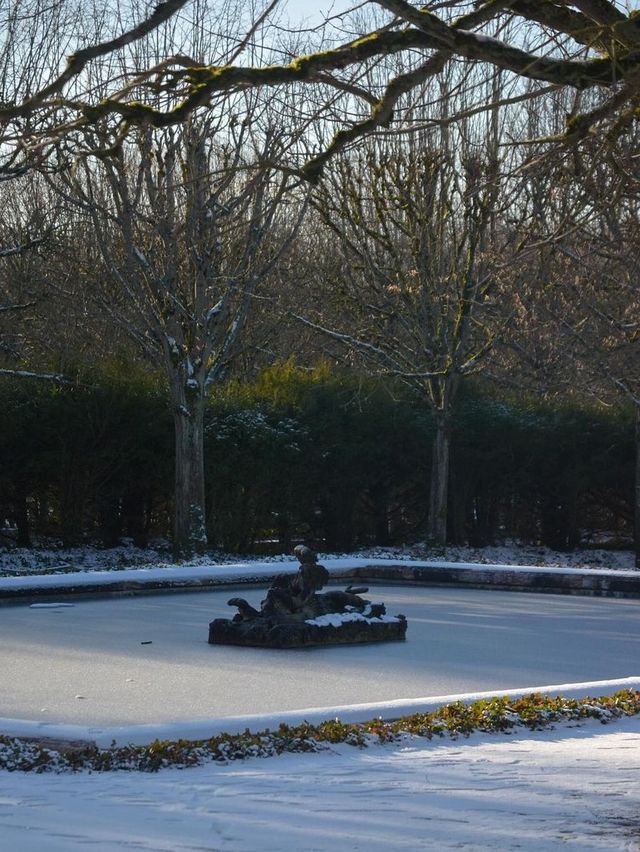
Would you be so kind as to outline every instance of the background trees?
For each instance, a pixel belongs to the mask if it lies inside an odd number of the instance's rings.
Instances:
[[[377,381],[324,364],[311,372],[288,363],[263,371],[254,382],[233,382],[208,400],[205,415],[205,475],[210,541],[229,552],[287,552],[300,538],[325,549],[342,551],[363,545],[400,545],[424,541],[429,498],[425,477],[434,430],[433,418],[424,406]],[[131,540],[140,545],[168,538],[171,531],[173,425],[162,378],[126,362],[87,370],[75,386],[5,379],[0,385],[0,513],[10,524],[0,530],[3,544],[51,542],[113,544]],[[628,547],[633,527],[633,411],[564,400],[545,401],[534,395],[499,392],[479,379],[463,386],[457,403],[452,434],[449,543],[496,544],[508,539],[560,549],[604,543]]]
[[[567,349],[580,365],[579,380],[585,387],[583,391],[599,398],[606,404],[615,404],[615,396],[622,397],[635,410],[635,493],[633,510],[636,531],[640,531],[640,287],[638,256],[640,235],[638,227],[638,199],[635,192],[612,209],[608,206],[596,210],[591,227],[582,231],[577,237],[559,244],[554,269],[554,284],[563,307],[561,316],[555,311],[553,315],[567,342]],[[640,567],[640,535],[636,532],[636,564]]]
[[[162,369],[167,380],[175,431],[175,506],[174,545],[185,552],[206,547],[204,464],[204,415],[206,399],[213,385],[222,379],[237,352],[256,291],[289,246],[305,205],[286,203],[296,180],[272,165],[285,157],[281,136],[274,128],[249,129],[259,118],[256,108],[236,117],[232,110],[242,105],[230,102],[217,120],[190,121],[182,128],[155,133],[141,131],[118,155],[104,160],[84,161],[80,169],[60,177],[62,195],[90,221],[101,259],[100,276],[110,284],[95,293],[103,310],[124,329],[151,364]],[[92,287],[100,288],[89,265],[84,274]]]
[[[329,262],[317,267],[316,279],[331,277],[331,301],[340,303],[328,328],[323,303],[316,307],[320,316],[313,326],[346,347],[370,369],[397,378],[410,387],[433,412],[435,432],[429,474],[429,516],[427,534],[430,541],[443,546],[447,539],[449,460],[455,404],[462,379],[479,372],[514,311],[513,293],[518,283],[517,266],[526,262],[525,207],[520,179],[514,179],[515,161],[499,155],[499,121],[495,114],[480,122],[462,121],[452,129],[447,121],[461,101],[443,94],[432,111],[432,129],[361,146],[359,153],[338,158],[330,164],[315,196],[315,204],[329,233]],[[439,81],[442,92],[464,79],[461,74],[456,81],[443,76]],[[333,260],[337,248],[340,262]]]
[[[0,475],[0,513],[16,531],[3,540],[26,545],[43,538],[71,545],[94,539],[109,547],[126,537],[143,547],[151,534],[168,533],[166,521],[171,493],[171,426],[160,383],[128,364],[85,370],[78,383],[31,382],[20,377],[6,378],[0,385],[0,456],[2,460]]]
[[[378,0],[376,16],[353,15],[321,43],[320,34],[279,36],[269,23],[278,10],[273,2],[249,18],[243,5],[163,1],[151,14],[145,6],[109,7],[89,22],[77,3],[16,0],[0,10],[9,38],[0,44],[0,179],[5,214],[0,249],[0,341],[5,369],[68,381],[60,396],[72,412],[88,363],[113,360],[163,374],[173,419],[176,451],[174,540],[179,551],[205,546],[208,531],[242,548],[275,529],[283,541],[303,525],[338,548],[370,535],[369,511],[380,542],[421,524],[425,504],[414,478],[398,485],[390,467],[391,452],[360,454],[360,445],[374,442],[356,427],[357,394],[314,391],[285,414],[259,411],[255,435],[231,411],[215,417],[209,408],[211,391],[231,375],[255,378],[261,366],[295,355],[310,368],[319,354],[348,363],[358,372],[385,369],[395,395],[402,380],[428,404],[415,430],[378,400],[378,418],[396,424],[429,476],[428,535],[434,542],[469,535],[485,540],[508,528],[569,546],[580,537],[581,490],[592,476],[572,468],[548,505],[533,486],[530,524],[512,524],[501,492],[521,495],[520,485],[504,477],[503,458],[483,449],[495,462],[494,481],[484,462],[473,480],[448,461],[452,445],[463,455],[473,417],[519,435],[518,419],[493,417],[470,402],[473,375],[481,371],[518,387],[536,375],[537,387],[576,397],[587,393],[611,403],[604,389],[609,381],[636,404],[635,235],[632,207],[639,33],[634,15],[616,3],[445,3],[419,9],[401,0]],[[152,517],[151,498],[134,497],[116,476],[109,491],[106,471],[70,486],[76,497],[57,496],[61,509],[37,509],[38,478],[23,455],[24,478],[12,473],[7,501],[26,541],[33,518],[58,515],[66,539],[76,526],[115,540],[134,502],[138,517]],[[280,451],[289,461],[289,480],[297,482],[296,446],[306,443],[287,442],[287,418],[308,409],[333,438],[324,460],[351,473],[352,488],[314,463],[313,498],[305,502],[277,481]],[[217,456],[216,422],[274,473],[246,488],[238,478],[215,483],[213,461],[204,462],[204,444]],[[101,507],[89,525],[75,508],[100,491]],[[315,184],[315,213],[302,227],[307,184]],[[284,313],[313,319],[303,330],[283,326]],[[262,307],[252,326],[249,307]],[[573,518],[558,525],[553,513]]]

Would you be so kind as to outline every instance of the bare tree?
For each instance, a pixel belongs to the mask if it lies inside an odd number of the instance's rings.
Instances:
[[[607,405],[613,404],[617,395],[633,406],[635,413],[635,468],[634,515],[636,566],[640,569],[640,264],[638,260],[640,249],[637,198],[630,207],[623,200],[619,205],[607,208],[602,216],[597,216],[590,227],[557,244],[553,280],[554,298],[545,304],[546,313],[552,317],[564,343],[566,356],[575,358],[577,365],[572,371],[574,386]]]
[[[24,332],[33,318],[37,304],[41,302],[45,289],[46,269],[56,214],[55,206],[48,208],[37,204],[42,182],[37,175],[32,173],[0,184],[0,202],[3,212],[0,228],[0,353],[4,364],[14,366],[29,355]],[[3,368],[3,374],[12,372],[11,367],[7,366]]]
[[[257,288],[288,248],[304,210],[304,203],[293,199],[294,180],[271,165],[285,157],[279,132],[269,128],[259,133],[250,127],[258,114],[249,110],[242,119],[190,120],[183,128],[156,133],[141,130],[119,155],[100,160],[84,160],[73,174],[59,177],[67,201],[77,204],[92,223],[103,268],[113,285],[99,296],[102,309],[130,335],[152,364],[158,365],[166,375],[174,420],[176,453],[174,544],[178,551],[186,552],[206,547],[203,451],[204,410],[210,387],[222,380],[241,344],[242,334]],[[90,270],[86,271],[89,287],[97,285]]]
[[[498,161],[460,136],[450,145],[440,137],[444,147],[434,147],[435,138],[403,140],[392,145],[370,145],[362,155],[338,159],[328,170],[315,201],[326,225],[333,233],[341,261],[333,286],[341,295],[342,320],[335,327],[298,317],[351,349],[369,368],[396,377],[408,385],[434,413],[435,430],[430,485],[428,537],[440,546],[446,542],[450,444],[454,406],[462,378],[482,370],[487,356],[509,320],[509,289],[519,277],[513,270],[514,260],[524,253],[524,241],[513,225],[507,226],[500,212],[515,200],[508,192]]]

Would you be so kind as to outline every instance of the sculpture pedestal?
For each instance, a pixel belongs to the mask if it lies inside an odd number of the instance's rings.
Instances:
[[[356,613],[329,613],[313,619],[302,620],[262,617],[249,620],[216,619],[209,624],[209,644],[218,644],[273,648],[294,648],[400,640],[406,639],[407,622],[405,616],[368,618]]]

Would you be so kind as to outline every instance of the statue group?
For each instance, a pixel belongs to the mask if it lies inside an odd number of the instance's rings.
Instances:
[[[293,551],[300,564],[297,574],[282,574],[275,578],[258,610],[242,598],[232,598],[227,602],[239,610],[232,619],[216,619],[209,624],[209,643],[241,645],[276,648],[287,648],[395,640],[405,639],[407,621],[403,615],[387,616],[384,604],[372,602],[360,596],[367,592],[368,588],[348,586],[344,591],[335,590],[319,593],[331,576],[326,568],[318,563],[316,555],[310,548],[300,544]]]

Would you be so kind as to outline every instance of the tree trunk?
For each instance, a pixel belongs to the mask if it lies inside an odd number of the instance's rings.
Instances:
[[[81,539],[84,528],[84,514],[83,510],[86,500],[86,489],[82,477],[78,461],[74,459],[69,462],[61,484],[60,531],[63,547],[74,547]]]
[[[389,489],[383,484],[379,484],[370,488],[369,492],[372,508],[374,531],[374,541],[376,545],[385,547],[391,545],[391,539],[389,525]]]
[[[290,518],[286,512],[279,512],[277,516],[278,546],[281,553],[290,553],[292,549],[292,532]]]
[[[100,531],[102,543],[107,548],[117,546],[120,541],[122,530],[122,522],[120,502],[118,495],[99,495],[97,503],[97,512],[100,522]]]
[[[634,517],[634,534],[635,562],[636,568],[640,568],[640,405],[636,405],[635,434],[635,494]]]
[[[174,529],[173,547],[177,555],[186,556],[204,551],[207,546],[205,503],[204,460],[204,397],[201,388],[187,388],[179,376],[172,381],[172,397],[174,408],[175,450]]]
[[[436,418],[436,431],[433,444],[429,504],[429,511],[427,535],[430,543],[442,547],[446,545],[447,529],[448,489],[451,434],[450,418],[442,413],[437,411]]]
[[[29,518],[27,506],[27,493],[21,482],[16,490],[18,491],[15,502],[15,519],[17,530],[17,545],[21,547],[31,547],[31,539]]]

